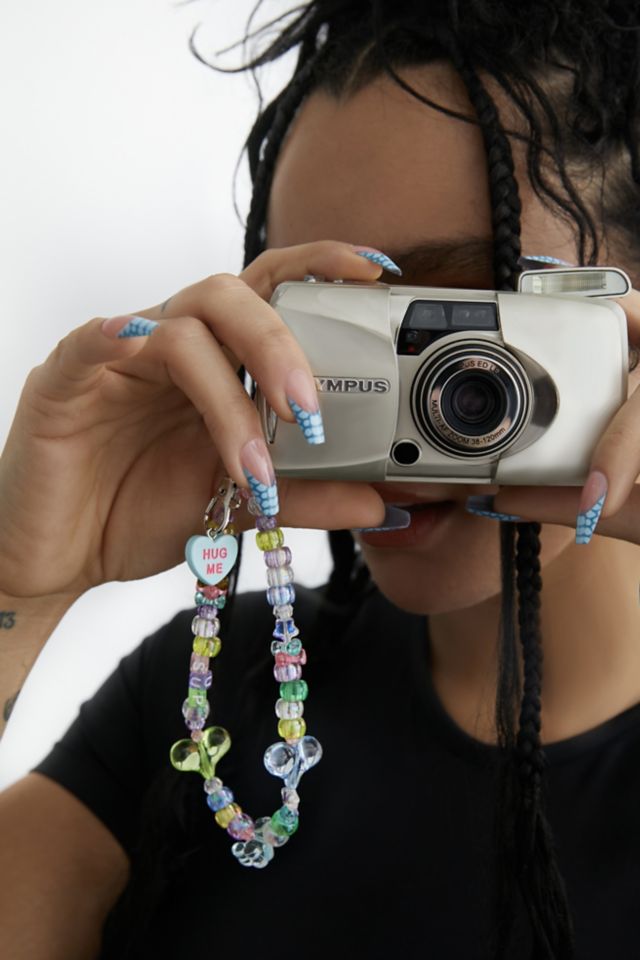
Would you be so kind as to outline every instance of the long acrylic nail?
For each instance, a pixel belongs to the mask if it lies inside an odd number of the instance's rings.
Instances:
[[[576,530],[576,544],[586,544],[590,542],[601,513],[608,490],[608,484],[606,476],[601,471],[592,471],[588,477],[583,489],[579,507]]]
[[[494,511],[493,507],[495,496],[489,496],[478,495],[468,497],[465,505],[465,509],[472,514],[498,520],[511,522],[522,521],[522,518],[516,515],[510,515]]]
[[[380,532],[401,529],[405,529],[410,526],[411,520],[411,516],[409,512],[400,508],[386,505],[386,507],[382,525],[378,527],[366,528],[353,528],[354,532]]]
[[[303,369],[294,369],[289,372],[285,382],[285,390],[289,405],[308,443],[313,444],[321,444],[325,442],[324,430],[315,385],[308,374]]]
[[[399,276],[402,276],[402,271],[392,259],[382,252],[370,247],[356,247],[354,251],[358,255],[380,265],[386,270]]]
[[[263,515],[272,516],[278,513],[279,508],[277,487],[272,463],[265,443],[262,439],[256,438],[247,442],[241,450],[240,459],[244,473]]]

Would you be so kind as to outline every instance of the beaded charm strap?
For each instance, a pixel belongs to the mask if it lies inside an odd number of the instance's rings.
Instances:
[[[185,557],[191,570],[197,578],[195,600],[197,611],[192,623],[194,638],[190,664],[188,694],[181,709],[191,737],[172,744],[169,762],[179,771],[200,773],[203,777],[207,804],[214,813],[216,822],[233,838],[232,852],[242,865],[263,868],[272,860],[275,848],[282,846],[298,828],[300,798],[297,789],[301,776],[321,759],[322,749],[316,738],[307,735],[303,711],[308,689],[301,675],[306,656],[293,616],[294,587],[291,554],[275,516],[264,516],[254,496],[248,499],[248,511],[256,517],[256,543],[263,552],[267,568],[267,601],[272,607],[275,620],[271,650],[275,660],[274,675],[280,686],[275,708],[281,740],[271,745],[264,754],[265,769],[285,782],[281,792],[282,804],[274,814],[254,820],[235,802],[233,793],[216,774],[217,765],[231,747],[229,732],[219,726],[204,728],[210,709],[206,692],[213,684],[209,664],[221,651],[219,611],[225,607],[230,572],[237,558],[238,544],[230,520],[232,511],[240,506],[240,491],[228,478],[205,510],[204,523],[206,535],[190,537],[185,548]],[[211,518],[215,510],[221,515],[218,520]]]

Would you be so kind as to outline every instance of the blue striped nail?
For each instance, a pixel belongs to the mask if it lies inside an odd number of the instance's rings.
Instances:
[[[465,509],[472,514],[498,520],[514,522],[515,521],[522,521],[522,518],[516,515],[509,515],[491,510],[496,496],[480,496],[471,496],[467,498]]]
[[[294,414],[307,442],[311,444],[324,444],[325,438],[322,417],[320,411],[312,412],[305,410],[291,398],[287,397],[288,402],[291,409]]]
[[[599,519],[608,490],[608,484],[607,477],[600,470],[592,470],[589,475],[584,485],[580,501],[576,529],[576,544],[588,544],[592,537],[597,523]]]
[[[386,270],[399,276],[402,276],[402,271],[394,261],[382,252],[361,249],[357,249],[355,252],[360,256],[382,266]]]
[[[133,316],[132,320],[117,334],[117,338],[135,337],[142,336],[148,336],[160,325],[156,322],[145,318]]]
[[[273,516],[277,514],[279,509],[277,486],[275,483],[267,486],[259,481],[248,471],[244,469],[244,473],[262,513],[266,516]]]

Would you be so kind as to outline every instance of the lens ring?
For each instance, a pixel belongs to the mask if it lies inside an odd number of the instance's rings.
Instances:
[[[471,436],[482,436],[497,428],[506,415],[508,404],[508,397],[500,381],[482,372],[472,373],[461,371],[450,377],[442,389],[441,402],[445,418],[451,427]]]
[[[500,346],[482,341],[450,345],[437,355],[429,357],[414,380],[412,390],[412,413],[420,432],[436,447],[450,456],[456,456],[466,460],[494,454],[513,444],[524,428],[531,405],[531,387],[525,373],[513,356]],[[485,385],[491,381],[495,398],[499,400],[496,414],[487,426],[457,420],[451,404],[452,392],[460,383],[460,375],[466,376],[469,382],[483,380]]]

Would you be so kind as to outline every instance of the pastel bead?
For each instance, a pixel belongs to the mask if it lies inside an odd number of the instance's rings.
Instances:
[[[233,792],[227,787],[222,786],[218,791],[209,794],[207,798],[207,802],[210,809],[216,812],[231,804],[234,800]]]
[[[209,657],[200,655],[194,652],[191,656],[190,663],[190,668],[191,672],[205,674],[209,667]]]
[[[278,724],[278,734],[285,740],[296,740],[304,736],[306,732],[306,721],[302,718],[281,718]]]
[[[282,800],[284,805],[294,810],[298,808],[300,802],[300,798],[297,790],[286,787],[285,786],[281,791]]]
[[[301,701],[289,701],[281,698],[276,703],[275,708],[275,712],[278,717],[282,719],[296,719],[302,717],[304,710],[304,703]]]
[[[207,794],[212,794],[218,791],[223,788],[223,783],[221,779],[217,777],[212,777],[211,779],[205,780],[204,785],[204,789]]]
[[[189,706],[199,707],[208,706],[206,690],[190,687],[188,689],[188,695],[185,702],[189,704]]]
[[[215,819],[220,827],[227,828],[232,821],[243,812],[237,804],[233,803],[219,810],[215,814]]]
[[[284,542],[284,535],[282,529],[278,527],[272,530],[263,531],[256,534],[256,543],[259,549],[263,551],[270,551],[282,546]]]
[[[302,680],[295,680],[287,682],[280,683],[280,697],[285,700],[292,701],[298,700],[303,701],[307,698],[308,692],[308,686],[306,681]]]
[[[241,841],[247,841],[252,839],[255,835],[255,824],[251,817],[245,813],[241,813],[231,821],[227,828],[227,832],[233,839]]]
[[[283,586],[292,582],[294,578],[294,574],[293,569],[289,566],[284,567],[268,568],[266,572],[266,578],[269,586]]]
[[[279,620],[286,620],[290,619],[293,615],[293,606],[289,603],[281,605],[277,605],[272,608],[273,615]]]
[[[292,557],[291,550],[287,547],[284,547],[265,552],[264,559],[267,567],[272,568],[286,566],[290,564]]]
[[[282,666],[275,666],[273,671],[274,677],[277,681],[284,682],[300,679],[302,670],[301,665],[289,663]]]
[[[299,822],[299,817],[297,812],[285,806],[283,806],[272,815],[271,820],[271,827],[274,832],[281,836],[283,835],[288,837],[295,833],[298,828]]]
[[[275,662],[277,666],[281,666],[292,663],[302,665],[306,664],[307,660],[306,656],[306,652],[303,647],[298,655],[290,655],[283,652],[285,651],[277,652],[275,656]]]
[[[295,590],[292,584],[284,586],[269,587],[266,592],[267,601],[271,605],[293,604],[295,597]]]
[[[256,522],[256,526],[259,531],[265,531],[272,530],[277,528],[277,521],[275,516],[265,516],[259,515]]]
[[[228,576],[214,585],[207,584],[199,580],[197,582],[197,589],[207,598],[213,599],[227,592],[229,585],[229,578]]]
[[[227,600],[226,596],[220,596],[214,600],[214,605],[217,610],[222,609],[226,606],[226,600]]]
[[[193,649],[194,652],[201,656],[212,658],[217,656],[221,648],[221,639],[218,637],[211,638],[199,637],[194,638]]]
[[[204,690],[209,689],[212,684],[212,672],[208,670],[205,674],[189,673],[189,687],[193,687],[197,689]]]
[[[194,716],[190,716],[185,718],[185,723],[187,727],[190,731],[202,731],[205,725],[206,721],[206,717],[196,715]]]
[[[256,833],[256,837],[262,840],[271,847],[277,848],[282,846],[288,841],[288,834],[278,834],[273,830],[271,822],[271,817],[262,817],[255,821]]]
[[[198,606],[197,611],[198,616],[208,620],[215,620],[217,617],[217,609],[215,605],[216,601],[209,601],[207,605],[202,606]]]
[[[273,636],[281,639],[288,640],[298,636],[299,630],[291,617],[286,619],[280,619],[276,620]]]
[[[219,632],[220,626],[220,622],[217,618],[211,620],[196,616],[192,621],[191,628],[194,635],[209,638],[216,636]]]
[[[300,639],[291,639],[284,644],[283,648],[283,652],[295,656],[302,652],[302,643]]]
[[[198,608],[206,606],[209,607],[213,607],[214,601],[206,597],[201,592],[196,592],[194,598],[195,603]],[[200,609],[197,610],[198,614],[201,615]]]

